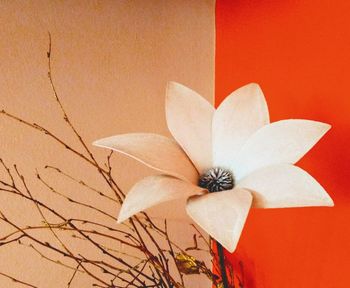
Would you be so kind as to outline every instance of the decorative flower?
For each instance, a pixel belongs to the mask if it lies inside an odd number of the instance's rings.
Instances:
[[[330,129],[330,125],[316,121],[293,119],[270,123],[267,105],[263,94],[258,84],[249,84],[240,88],[227,97],[216,111],[207,101],[194,91],[178,83],[170,82],[167,88],[166,107],[166,118],[169,129],[176,141],[160,135],[144,133],[118,135],[96,141],[94,145],[111,149],[127,155],[162,173],[161,175],[147,177],[135,184],[124,200],[117,222],[122,222],[137,213],[157,204],[183,197],[188,197],[186,209],[191,218],[209,234],[232,253],[235,249],[251,206],[259,208],[274,208],[316,206],[334,206],[333,201],[317,181],[301,168],[293,165]]]

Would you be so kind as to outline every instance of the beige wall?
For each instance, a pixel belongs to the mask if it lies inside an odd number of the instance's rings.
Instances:
[[[214,28],[214,0],[194,1],[140,1],[0,1],[0,12],[0,107],[31,121],[38,122],[51,129],[75,147],[79,145],[61,119],[59,111],[53,100],[47,76],[47,64],[48,30],[51,34],[53,42],[53,67],[56,86],[69,114],[88,143],[105,136],[122,133],[142,131],[170,135],[166,127],[164,112],[164,93],[167,80],[175,80],[191,87],[213,102]],[[84,178],[93,185],[105,189],[93,170],[46,137],[1,116],[0,121],[0,155],[7,163],[16,163],[28,179],[34,179],[34,172],[36,168],[53,184],[63,192],[95,205],[116,215],[116,207],[99,199],[43,169],[46,164],[58,166],[79,178]],[[15,244],[8,247],[0,247],[0,270],[42,287],[65,287],[71,275],[70,271],[42,259],[30,249]],[[154,172],[133,161],[117,155],[113,160],[114,170],[121,187],[126,191],[136,181]],[[40,217],[32,205],[11,196],[0,194],[0,208],[20,224],[38,223]],[[172,234],[186,245],[191,241],[191,232],[183,211],[176,211],[177,205],[168,205],[150,212],[156,217],[165,216],[177,219],[172,222]],[[77,209],[59,197],[50,193],[35,181],[30,180],[29,184],[35,195],[68,215],[95,217],[83,209]],[[91,283],[87,277],[79,276],[71,287],[90,287]],[[14,282],[0,276],[0,287],[18,287]],[[101,159],[107,153],[96,148],[92,148]],[[0,235],[10,229],[0,223]],[[188,287],[199,287],[202,283],[198,281]],[[76,249],[88,249],[84,242]]]

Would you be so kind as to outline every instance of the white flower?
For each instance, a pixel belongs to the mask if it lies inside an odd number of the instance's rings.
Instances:
[[[249,84],[235,91],[224,100],[217,110],[198,94],[181,84],[170,82],[167,89],[166,108],[166,118],[169,129],[177,142],[161,135],[142,133],[119,135],[95,141],[94,145],[111,149],[127,155],[164,174],[147,177],[137,183],[127,195],[120,212],[118,222],[122,222],[138,212],[160,203],[183,197],[188,197],[186,211],[196,223],[231,252],[235,249],[251,206],[261,208],[274,208],[316,206],[333,206],[333,201],[319,183],[306,172],[294,165],[330,129],[330,125],[316,121],[295,119],[278,121],[270,124],[267,105],[260,87],[256,84]]]

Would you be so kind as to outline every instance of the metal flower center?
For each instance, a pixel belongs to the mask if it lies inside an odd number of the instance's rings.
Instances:
[[[222,191],[229,190],[233,188],[235,183],[233,175],[231,171],[219,167],[215,167],[210,169],[200,176],[198,184],[201,187],[206,189],[210,192],[217,192]]]

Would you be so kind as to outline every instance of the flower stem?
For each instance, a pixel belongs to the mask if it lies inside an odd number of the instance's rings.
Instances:
[[[216,241],[217,250],[219,259],[220,270],[223,286],[223,288],[229,288],[229,285],[226,270],[224,254],[224,249],[222,245],[218,242]]]

